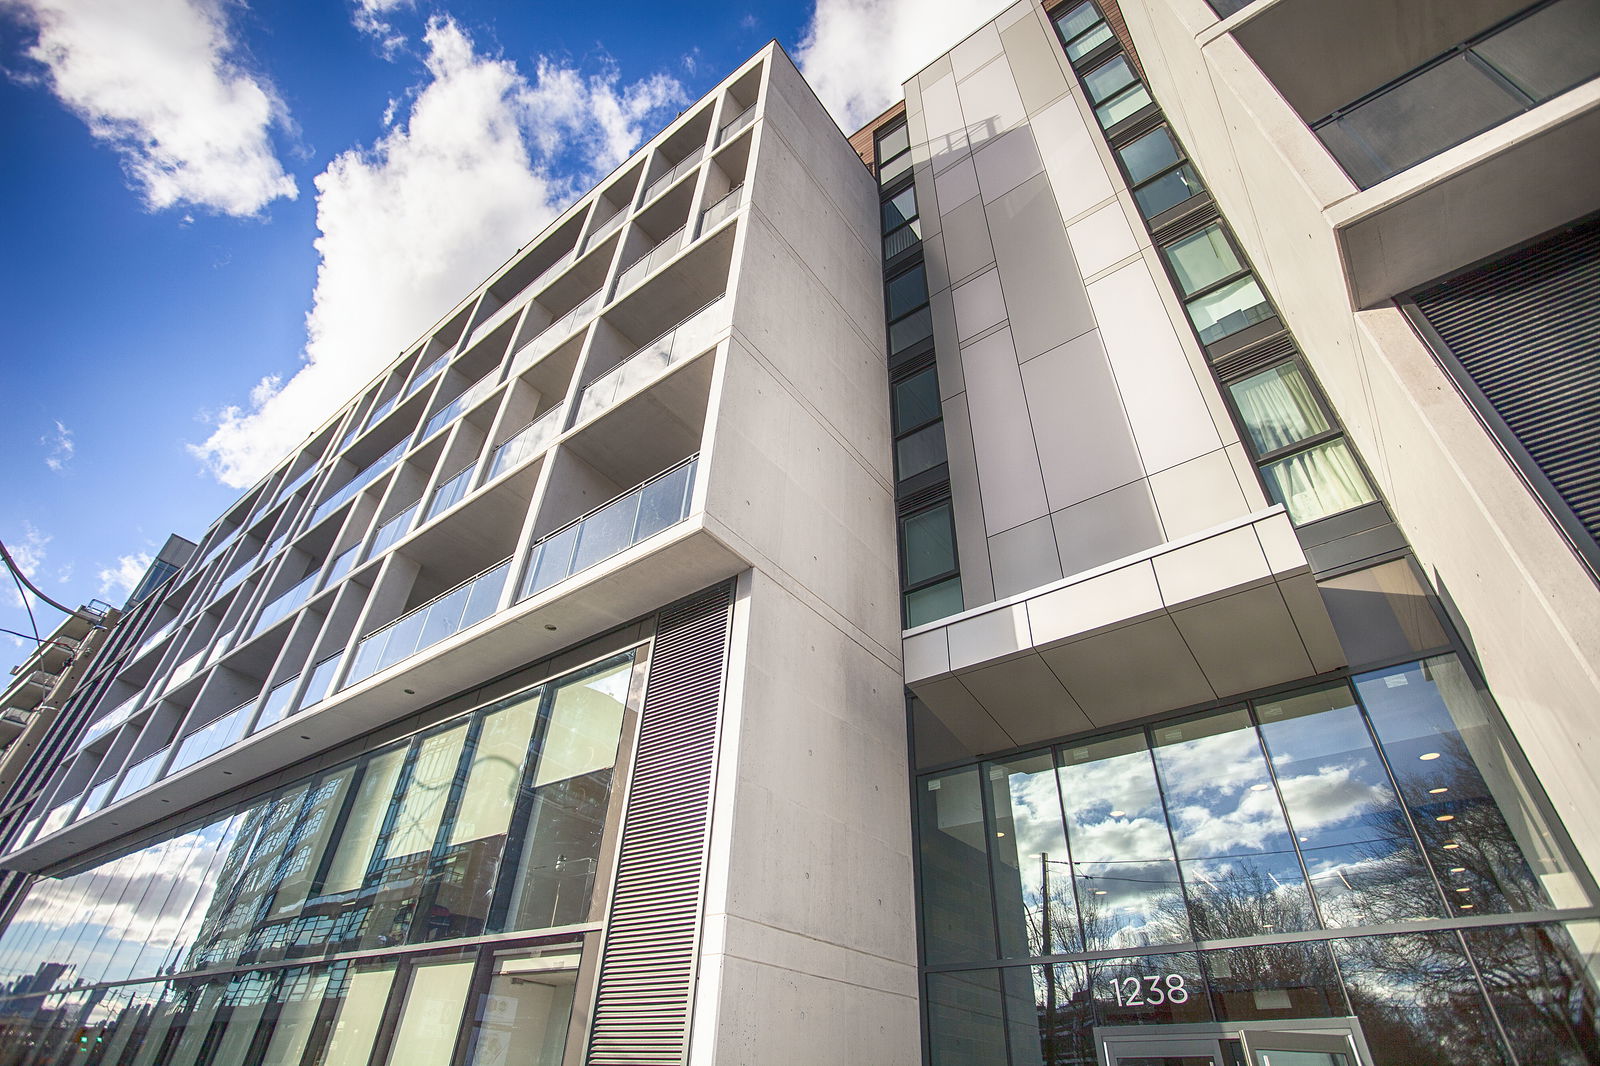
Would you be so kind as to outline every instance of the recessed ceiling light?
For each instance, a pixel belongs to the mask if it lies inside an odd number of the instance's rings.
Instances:
[[[1003,831],[996,831],[996,837],[1004,838],[1006,834]]]
[[[403,689],[403,693],[409,695],[415,695],[415,690],[410,688]]]
[[[1441,753],[1437,752],[1428,752],[1419,756],[1420,761],[1430,761],[1435,760],[1441,757]]]
[[[1468,903],[1462,903],[1458,905],[1460,909],[1474,909],[1474,904]]]
[[[1459,893],[1465,893],[1471,890],[1467,887],[1460,887],[1453,890]]]
[[[1465,872],[1465,867],[1454,867],[1449,870],[1450,873],[1458,873]]]
[[[1107,890],[1095,890],[1094,893],[1095,895],[1100,896],[1107,894]]]
[[[557,626],[553,624],[547,624],[543,627],[548,631],[552,631],[553,632],[557,630]]]

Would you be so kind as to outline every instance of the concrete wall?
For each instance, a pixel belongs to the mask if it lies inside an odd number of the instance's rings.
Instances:
[[[786,57],[774,49],[735,264],[733,334],[718,370],[707,428],[705,526],[754,565],[741,579],[719,762],[690,1056],[693,1063],[766,1064],[837,1062],[908,1064],[920,1061],[905,724],[899,649],[899,608],[876,183]]]
[[[1040,8],[1020,2],[906,83],[907,105],[932,305],[966,607],[1016,594],[1250,513],[1266,502],[1129,195]]]
[[[1355,190],[1279,93],[1229,34],[1218,32],[1203,0],[1126,0],[1122,5],[1149,73],[1149,83],[1290,326],[1414,547],[1424,570],[1473,650],[1508,721],[1592,869],[1600,867],[1600,780],[1596,777],[1595,707],[1600,705],[1600,591],[1393,303],[1354,312],[1332,222]],[[1529,186],[1508,207],[1541,200],[1541,189]]]

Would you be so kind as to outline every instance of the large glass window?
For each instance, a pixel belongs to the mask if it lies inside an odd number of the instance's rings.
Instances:
[[[919,860],[922,888],[922,926],[925,957],[929,963],[979,961],[995,957],[996,943],[993,925],[987,842],[978,767],[969,768],[923,779],[918,790]]]
[[[1264,456],[1329,431],[1331,427],[1310,385],[1297,365],[1291,362],[1277,365],[1228,386],[1257,455]]]
[[[1098,47],[1113,38],[1113,34],[1093,2],[1084,2],[1055,15],[1053,21],[1067,55],[1074,64]]]
[[[905,606],[905,623],[908,628],[960,611],[961,603],[952,506],[948,499],[903,517],[900,522],[900,549]]]
[[[1300,525],[1374,501],[1376,496],[1345,440],[1341,438],[1323,443],[1264,465],[1261,469],[1270,496],[1275,502],[1284,504],[1292,521]]]
[[[1132,69],[1125,55],[1118,55],[1083,75],[1081,79],[1094,107],[1097,119],[1102,127],[1107,129],[1138,113],[1153,104],[1153,100]]]
[[[896,436],[895,457],[897,480],[902,481],[946,463],[947,457],[936,368],[930,365],[893,383],[891,389],[893,423]]]
[[[1163,251],[1186,300],[1186,310],[1203,343],[1207,345],[1273,316],[1274,312],[1254,278],[1248,271],[1221,225],[1217,222],[1164,247]]]
[[[908,126],[903,121],[882,131],[877,135],[876,148],[877,169],[880,185],[889,186],[911,169],[912,161],[909,148]]]
[[[1134,197],[1144,218],[1149,219],[1189,200],[1205,189],[1192,165],[1187,161],[1167,127],[1161,126],[1118,148],[1117,152],[1128,175]]]
[[[883,258],[887,261],[916,245],[920,240],[920,225],[915,186],[907,185],[904,189],[882,202]]]

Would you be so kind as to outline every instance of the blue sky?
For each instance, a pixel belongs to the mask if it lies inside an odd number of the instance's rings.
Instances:
[[[197,539],[212,519],[421,331],[623,157],[773,37],[791,52],[847,132],[901,96],[898,83],[1006,5],[995,0],[850,0],[573,4],[452,0],[325,0],[251,5],[227,0],[0,0],[0,305],[10,336],[0,366],[0,538],[43,590],[71,606],[99,596],[119,605],[169,532]],[[0,588],[0,628],[30,630],[19,596]],[[41,632],[61,616],[36,604]]]

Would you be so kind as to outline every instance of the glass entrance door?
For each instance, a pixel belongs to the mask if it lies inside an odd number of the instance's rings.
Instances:
[[[1371,1066],[1357,1022],[1353,1018],[1333,1019],[1286,1020],[1270,1023],[1203,1024],[1100,1028],[1095,1032],[1103,1066]]]

